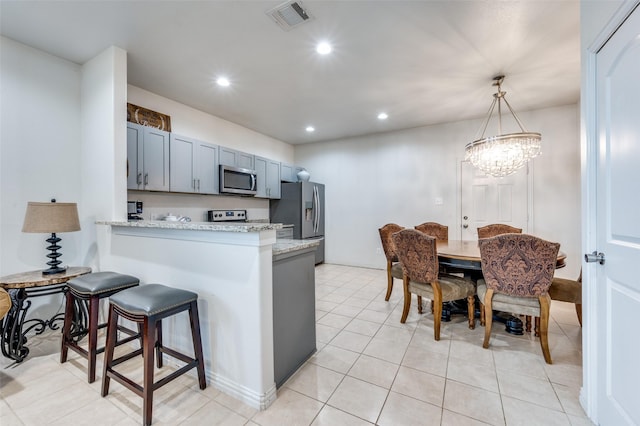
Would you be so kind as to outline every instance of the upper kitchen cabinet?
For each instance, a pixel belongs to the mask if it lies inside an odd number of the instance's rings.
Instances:
[[[280,162],[257,156],[255,156],[255,169],[257,176],[257,190],[256,197],[261,198],[280,199]]]
[[[127,147],[128,167],[127,188],[132,189],[156,191],[169,191],[169,132],[150,127],[127,122]]]
[[[200,193],[203,194],[218,194],[218,146],[210,144],[193,139],[172,134],[170,138],[170,191],[175,192]]]
[[[298,182],[298,178],[297,173],[304,169],[301,167],[285,163],[281,163],[281,180],[284,182]]]
[[[220,156],[219,161],[220,165],[223,165],[237,167],[253,170],[255,166],[254,161],[254,155],[246,153],[232,149],[220,146],[219,150]]]

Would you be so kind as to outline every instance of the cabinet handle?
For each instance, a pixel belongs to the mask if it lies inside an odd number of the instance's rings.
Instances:
[[[196,179],[193,179],[192,186],[193,189],[196,190]]]
[[[144,178],[144,185],[148,185],[148,173],[145,173]]]
[[[137,179],[136,181],[138,185],[142,184],[142,173],[138,173],[137,175]]]
[[[200,179],[197,179],[197,190],[200,191]]]

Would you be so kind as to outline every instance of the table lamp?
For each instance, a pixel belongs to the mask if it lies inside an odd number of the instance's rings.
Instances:
[[[42,272],[45,275],[61,273],[66,271],[66,267],[58,266],[62,262],[58,259],[62,254],[57,251],[62,247],[57,244],[62,240],[55,233],[79,231],[81,229],[79,221],[76,203],[58,203],[53,198],[50,203],[32,202],[28,202],[22,232],[31,233],[51,233],[51,237],[45,240],[50,244],[47,248],[52,253],[46,254],[51,260],[47,263],[50,267]]]

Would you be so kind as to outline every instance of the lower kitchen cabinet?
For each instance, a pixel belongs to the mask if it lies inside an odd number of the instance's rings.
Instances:
[[[273,327],[274,349],[274,376],[276,387],[280,387],[316,350],[315,305],[315,247],[274,255],[273,262]]]

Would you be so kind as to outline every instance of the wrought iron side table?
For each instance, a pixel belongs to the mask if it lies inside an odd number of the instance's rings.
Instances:
[[[21,363],[30,351],[25,344],[27,340],[27,334],[33,330],[35,335],[42,334],[47,328],[54,330],[61,328],[58,322],[64,321],[64,313],[59,313],[46,320],[35,318],[26,320],[27,312],[31,304],[29,298],[38,297],[66,292],[66,282],[78,276],[90,273],[92,268],[86,267],[69,267],[65,272],[51,275],[43,275],[41,270],[26,272],[0,277],[0,286],[9,292],[12,302],[12,307],[5,317],[0,321],[1,334],[0,339],[1,350],[3,355]]]

